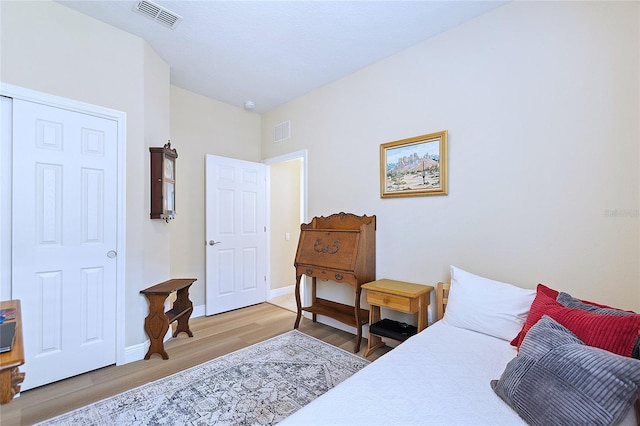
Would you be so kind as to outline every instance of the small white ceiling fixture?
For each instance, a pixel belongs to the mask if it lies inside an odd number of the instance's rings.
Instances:
[[[255,103],[253,101],[247,100],[244,104],[245,109],[250,110],[254,110],[255,108]]]
[[[133,11],[156,21],[172,29],[173,29],[184,19],[180,16],[159,5],[147,0],[143,0],[136,3],[133,8]]]

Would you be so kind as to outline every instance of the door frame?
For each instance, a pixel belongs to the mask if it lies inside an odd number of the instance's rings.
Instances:
[[[125,337],[125,302],[126,230],[126,113],[119,111],[82,102],[0,82],[0,95],[15,99],[27,101],[116,121],[117,127],[117,234],[116,250],[118,254],[116,259],[116,365],[126,364]],[[11,245],[11,209],[5,209],[5,215],[0,223],[0,244],[3,254]],[[12,182],[4,182],[7,175],[11,178],[11,172],[2,167],[2,184],[0,188],[0,199],[5,206],[5,201],[11,201]],[[0,296],[11,295],[11,272],[0,275]],[[11,164],[11,144],[7,142],[0,145],[0,165],[5,166]]]
[[[266,187],[267,195],[267,230],[267,248],[271,247],[271,229],[270,225],[271,221],[271,188],[270,167],[271,165],[293,160],[301,160],[301,216],[302,223],[308,222],[308,150],[304,149],[279,156],[267,158],[262,161],[267,166],[267,183]],[[271,252],[268,248],[267,253],[267,291],[270,292],[271,288]],[[303,306],[307,306],[311,304],[311,300],[307,300],[306,287],[306,276],[303,276],[304,283],[301,287],[301,297]]]

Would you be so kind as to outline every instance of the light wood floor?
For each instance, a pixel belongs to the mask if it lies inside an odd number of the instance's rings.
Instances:
[[[192,318],[189,325],[195,337],[189,338],[184,333],[164,343],[170,359],[165,361],[155,353],[149,361],[142,360],[119,366],[111,366],[48,385],[26,391],[10,403],[0,406],[0,424],[4,426],[33,424],[161,378],[291,330],[295,319],[295,313],[268,303],[261,304],[209,317]],[[303,318],[299,330],[328,343],[351,352],[354,348],[355,336],[351,334]],[[377,350],[368,357],[371,362],[391,349],[385,347]],[[367,341],[363,338],[358,356],[363,356]]]

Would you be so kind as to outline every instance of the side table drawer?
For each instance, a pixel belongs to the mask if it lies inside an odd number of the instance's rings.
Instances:
[[[367,294],[367,302],[370,304],[385,307],[404,312],[410,313],[413,311],[410,298],[391,294],[368,290],[366,294]]]

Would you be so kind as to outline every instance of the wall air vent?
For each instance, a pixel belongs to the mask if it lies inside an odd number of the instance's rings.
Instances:
[[[172,29],[175,29],[178,24],[182,21],[182,17],[148,0],[144,0],[136,3],[133,8],[133,11],[147,17]]]
[[[289,139],[291,134],[291,120],[278,124],[274,128],[274,142],[280,142],[284,140]]]

